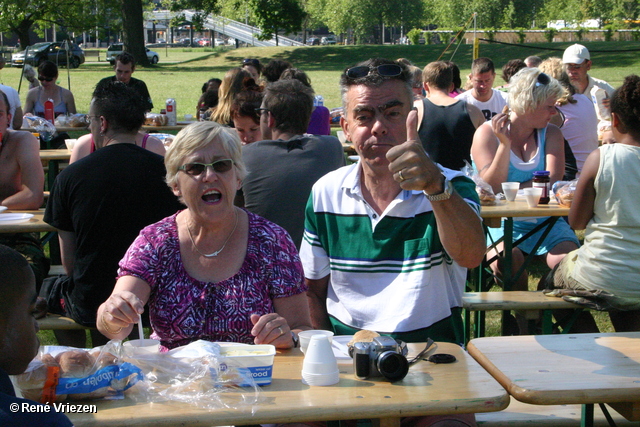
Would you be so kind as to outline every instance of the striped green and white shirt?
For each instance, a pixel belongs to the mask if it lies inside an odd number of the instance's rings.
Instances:
[[[451,307],[461,307],[467,269],[460,266],[448,256],[441,244],[431,204],[422,192],[403,190],[380,216],[364,200],[360,184],[360,166],[353,164],[329,173],[316,182],[306,208],[305,231],[300,253],[306,278],[314,280],[320,279],[330,274],[327,302],[328,314],[352,328],[373,330],[384,333],[413,331],[427,327],[451,315]],[[474,182],[457,171],[442,169],[446,176],[453,182],[455,189],[479,215],[479,201]]]

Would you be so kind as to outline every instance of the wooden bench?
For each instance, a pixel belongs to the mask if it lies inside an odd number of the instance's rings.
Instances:
[[[49,274],[47,274],[51,277],[56,276],[63,274],[67,274],[66,273],[63,266],[61,265],[51,265],[49,270]]]
[[[100,61],[100,50],[84,50],[85,59],[86,58],[92,57],[96,57],[98,62]]]
[[[476,420],[479,427],[529,427],[534,426],[573,427],[577,427],[581,426],[582,405],[577,404],[571,405],[531,405],[520,402],[512,398],[508,407],[502,411],[476,414]],[[603,413],[596,404],[594,412],[594,427],[604,427],[609,425]],[[632,422],[628,421],[622,416],[609,409],[609,413],[615,422],[617,426],[638,426],[638,422]]]
[[[40,330],[77,330],[92,329],[76,323],[73,319],[66,317],[50,313],[45,317],[37,320]]]
[[[560,309],[582,309],[583,307],[566,301],[561,298],[547,296],[541,291],[494,291],[490,292],[465,292],[463,295],[463,308],[468,312],[479,312],[500,310],[501,311],[509,311],[513,310],[524,315],[531,325],[540,319],[540,311],[543,311],[542,322],[542,329],[543,333],[552,333],[553,323],[551,310]],[[476,316],[476,336],[484,336],[484,319],[480,316]],[[469,339],[469,322],[470,316],[465,316],[467,337]]]

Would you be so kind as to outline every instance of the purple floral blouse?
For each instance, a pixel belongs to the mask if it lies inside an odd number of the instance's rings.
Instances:
[[[170,349],[201,339],[212,341],[252,343],[250,315],[255,313],[261,315],[274,312],[273,299],[292,296],[306,291],[301,263],[294,243],[283,228],[257,215],[247,212],[249,220],[249,233],[246,257],[240,269],[233,277],[217,283],[203,282],[194,279],[186,272],[181,258],[175,214],[143,229],[120,262],[118,277],[129,275],[145,280],[152,287],[148,303],[150,319],[153,330],[152,338],[159,339],[163,347]]]

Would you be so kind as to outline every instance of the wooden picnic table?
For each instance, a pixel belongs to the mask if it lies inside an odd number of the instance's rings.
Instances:
[[[487,412],[502,410],[509,404],[509,397],[504,389],[458,345],[447,343],[438,343],[435,352],[453,354],[458,360],[451,364],[437,364],[421,361],[411,367],[408,375],[401,381],[394,383],[379,380],[358,380],[353,376],[353,362],[339,364],[340,380],[337,385],[322,387],[311,387],[301,383],[301,371],[303,356],[299,349],[278,352],[275,358],[272,384],[261,387],[259,403],[252,408],[204,410],[185,403],[136,403],[130,399],[88,402],[97,404],[97,413],[67,414],[76,427],[95,426],[197,426],[281,423],[373,418],[380,421],[380,425],[386,427],[399,426],[401,417],[411,416]],[[410,354],[416,354],[425,344],[410,344]]]

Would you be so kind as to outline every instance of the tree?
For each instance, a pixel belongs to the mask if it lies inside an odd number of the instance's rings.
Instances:
[[[35,25],[45,28],[55,24],[70,31],[84,31],[95,27],[100,18],[93,8],[89,7],[87,1],[71,0],[13,0],[0,2],[0,31],[14,33],[18,36],[22,49],[31,44],[30,31]],[[108,3],[108,0],[100,0],[100,3]]]
[[[278,45],[278,31],[281,30],[287,33],[295,32],[300,30],[305,14],[300,4],[297,0],[250,0],[250,5],[253,11],[255,17],[256,25],[260,28],[261,34],[257,37],[262,40],[266,40],[271,39],[275,34],[276,40],[276,45]]]
[[[133,55],[137,64],[144,66],[150,66],[146,53],[144,43],[144,26],[142,0],[120,0],[123,23],[123,41],[125,50]]]

